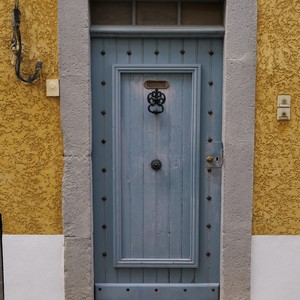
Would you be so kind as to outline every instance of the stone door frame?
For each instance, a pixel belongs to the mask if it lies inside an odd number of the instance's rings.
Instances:
[[[250,299],[250,274],[253,184],[254,129],[256,62],[257,1],[249,0],[226,0],[225,5],[224,68],[223,79],[223,130],[224,160],[222,180],[221,255],[221,300]],[[90,67],[91,63],[89,5],[88,1],[76,0],[58,0],[59,62],[59,68],[61,88],[61,117],[64,142],[63,212],[63,222],[65,242],[64,262],[65,266],[65,299],[93,299],[94,289],[93,275],[92,198],[91,127],[91,82]]]

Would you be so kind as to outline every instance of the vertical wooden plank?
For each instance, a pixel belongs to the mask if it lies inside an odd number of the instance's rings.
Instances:
[[[211,62],[212,76],[213,86],[211,90],[211,104],[213,108],[213,112],[211,128],[212,135],[214,136],[215,141],[222,141],[221,119],[222,121],[222,88],[223,66],[223,39],[212,39],[212,48],[214,53],[211,57],[212,61]]]
[[[131,223],[131,233],[135,232],[138,237],[143,237],[144,227],[143,218],[144,220],[144,203],[142,198],[144,193],[143,188],[143,182],[144,172],[142,160],[144,159],[144,155],[142,151],[144,147],[143,142],[143,118],[145,102],[140,100],[140,95],[142,95],[143,86],[141,82],[139,82],[133,86],[134,93],[132,95],[134,105],[131,110],[131,119],[135,120],[141,126],[134,127],[136,123],[132,123],[131,131],[139,131],[131,136],[132,141],[132,145],[138,145],[133,147],[132,154],[132,169],[142,169],[142,176],[138,176],[137,174],[133,174],[134,176],[131,187],[132,187],[132,195],[140,194],[140,197],[136,198],[132,197],[133,204],[132,208],[135,212],[133,214],[134,216]],[[130,47],[131,54],[129,58],[131,64],[140,64],[142,61],[142,39],[130,39]],[[143,269],[137,268],[135,269],[131,269],[131,283],[142,283],[144,279]],[[132,255],[136,257],[142,257],[144,252],[143,245],[144,245],[143,238],[140,238],[131,249]],[[138,160],[135,159],[138,155],[137,150],[142,157]]]
[[[164,186],[164,191],[161,191],[166,193],[166,197],[159,202],[158,210],[160,213],[161,223],[160,221],[161,228],[164,228],[163,233],[166,240],[161,242],[167,243],[168,251],[170,253],[169,223],[170,215],[169,217],[170,194],[170,158],[167,154],[166,160],[167,158],[168,165],[164,164],[164,170],[167,181],[167,183],[165,179],[162,183]],[[170,41],[167,39],[157,39],[157,48],[159,52],[157,59],[158,64],[168,64],[170,61]],[[169,282],[169,276],[170,272],[169,269],[165,269],[159,268],[157,271],[157,282],[161,282],[164,283]],[[169,90],[162,90],[166,95],[165,112],[161,115],[163,115],[164,123],[167,123],[170,115],[169,111],[170,105],[170,97]],[[169,133],[161,132],[160,135],[162,139],[161,141],[162,145],[165,145],[169,150],[170,124],[162,124],[163,127],[169,129]],[[170,75],[165,74],[159,77],[162,79],[170,81]]]
[[[92,42],[92,55],[93,59],[92,70],[92,84],[93,88],[92,111],[92,119],[93,127],[98,129],[93,136],[93,183],[94,187],[93,192],[93,198],[94,206],[93,211],[95,244],[94,242],[94,256],[95,278],[95,282],[101,282],[105,281],[105,260],[102,255],[106,250],[106,232],[102,229],[102,225],[106,223],[106,216],[105,205],[102,199],[105,184],[103,174],[101,174],[101,167],[105,154],[105,146],[101,141],[106,138],[105,129],[105,121],[101,113],[105,106],[104,99],[104,92],[101,86],[100,82],[104,75],[104,57],[101,53],[102,50],[103,52],[104,44],[103,40],[93,39]]]
[[[174,186],[182,187],[182,172],[171,172],[171,176],[170,180],[172,183],[170,194],[171,203],[169,208],[170,220],[170,256],[172,257],[181,256],[181,228],[182,208],[181,210],[182,202],[182,190],[175,192]],[[182,146],[178,146],[177,142],[182,140],[182,103],[175,102],[182,97],[182,82],[172,84],[172,103],[171,114],[173,117],[174,126],[172,126],[172,129],[170,145],[170,149],[177,149],[179,157],[178,158],[174,157],[178,162],[177,166],[178,170],[182,170]],[[175,64],[181,64],[183,61],[182,55],[180,51],[183,45],[182,39],[170,39],[170,63]],[[170,270],[170,283],[180,283],[182,279],[181,273],[181,269],[171,269]],[[173,81],[174,74],[171,77]]]
[[[169,192],[170,188],[170,159],[169,150],[170,127],[171,123],[169,110],[170,104],[170,98],[169,89],[165,90],[160,91],[165,94],[166,100],[163,113],[157,115],[153,115],[156,121],[156,128],[155,139],[156,149],[155,158],[160,160],[162,164],[162,168],[158,171],[154,171],[156,178],[156,182],[155,184],[158,191],[156,200],[157,202],[157,211],[156,209],[157,223],[156,256],[160,258],[169,258],[170,255],[169,250],[169,206],[170,196]],[[169,74],[158,74],[156,79],[169,80]]]
[[[175,64],[182,64],[184,61],[184,55],[182,55],[180,51],[182,50],[184,45],[183,40],[184,39],[170,39],[170,63]]]
[[[159,53],[157,54],[156,50],[158,50],[157,40],[155,39],[143,39],[143,51],[142,62],[145,64],[153,64],[157,63],[158,59]]]
[[[171,74],[172,81],[172,107],[171,111],[172,119],[170,149],[170,154],[172,161],[172,167],[170,171],[170,178],[171,182],[170,191],[170,205],[169,209],[170,219],[170,257],[182,257],[182,248],[181,250],[182,242],[182,208],[183,192],[182,188],[183,182],[183,154],[182,152],[183,148],[182,144],[183,134],[183,127],[182,92],[183,88],[182,83],[182,79],[177,76],[179,75]],[[171,282],[174,283],[181,282],[181,271],[171,269],[170,274]]]
[[[156,199],[155,174],[149,165],[154,158],[155,152],[155,143],[153,143],[153,139],[156,129],[155,116],[149,113],[146,106],[144,110],[144,162],[143,166],[145,171],[144,174],[144,246],[144,257],[151,257],[153,247],[156,245],[156,238],[155,234],[156,226]],[[157,41],[154,39],[143,39],[143,64],[153,64],[157,62],[157,56],[155,52],[157,49]],[[156,281],[156,269],[144,269],[144,282],[152,283]],[[148,90],[144,90],[143,99],[147,99]],[[150,77],[145,75],[144,80],[148,79]],[[151,76],[150,79],[154,77]]]
[[[210,192],[213,200],[208,207],[208,218],[212,226],[209,231],[208,246],[211,250],[211,259],[208,277],[209,282],[219,282],[219,271],[220,249],[219,245],[220,227],[220,205],[221,183],[221,169],[215,169],[211,175],[211,182],[210,186],[211,190]],[[213,114],[211,120],[211,133],[215,142],[222,142],[222,130],[221,126],[222,114],[222,82],[223,50],[223,40],[219,39],[214,39],[212,42],[212,48],[214,52],[212,56],[211,68],[212,70],[212,81],[214,82],[211,94],[211,102],[213,109]]]
[[[141,39],[132,39],[130,40],[129,41],[129,50],[131,51],[131,55],[129,57],[129,63],[132,64],[141,64],[143,61],[143,50],[142,52],[143,46],[143,40]]]
[[[121,202],[121,210],[120,214],[121,218],[121,241],[120,250],[124,258],[131,258],[131,246],[132,242],[131,237],[131,220],[132,216],[131,212],[132,208],[131,201],[132,197],[131,190],[132,181],[131,183],[131,175],[134,170],[132,168],[131,157],[132,159],[131,149],[131,140],[132,134],[136,134],[131,132],[132,126],[132,122],[134,122],[131,117],[131,107],[135,105],[132,103],[131,98],[132,94],[131,83],[131,74],[122,74],[121,83],[121,120],[120,124],[121,136],[121,147],[116,150],[121,152],[121,169],[118,176],[121,175],[121,186],[119,187],[121,190],[121,199],[116,200]]]
[[[196,230],[199,235],[198,228],[194,228],[195,224],[193,224],[193,215],[195,208],[193,204],[194,199],[192,194],[191,185],[193,179],[192,174],[194,168],[198,168],[201,166],[194,166],[195,162],[192,156],[193,150],[194,152],[192,141],[194,138],[195,130],[193,122],[194,122],[193,115],[195,112],[192,101],[192,78],[191,74],[184,74],[182,82],[183,89],[182,96],[182,100],[184,103],[182,106],[182,136],[181,140],[182,150],[182,174],[183,179],[182,184],[182,238],[181,236],[182,244],[182,255],[187,258],[191,252],[191,248],[198,248],[191,236],[192,230]],[[196,199],[197,202],[200,199]]]
[[[157,60],[158,64],[166,64],[170,63],[170,40],[168,39],[158,39],[157,44],[157,48],[159,52],[159,53],[157,56]]]
[[[198,56],[198,46],[197,39],[184,39],[183,42],[183,48],[185,52],[183,56],[183,63],[186,64],[196,64],[198,59],[197,54]]]
[[[193,64],[197,63],[198,44],[196,39],[185,39],[183,42],[183,48],[185,52],[183,58],[185,64]],[[195,282],[195,270],[191,269],[183,268],[182,271],[182,283],[191,283]],[[183,202],[183,215],[185,219],[190,213],[190,201],[184,197]],[[184,111],[183,116],[184,119],[183,124],[189,124],[188,119],[191,112],[188,108],[188,105],[184,105],[183,109]],[[188,234],[184,233],[183,236],[183,253],[186,254],[188,250],[187,246],[189,242]],[[192,97],[190,89],[184,82],[184,93],[183,97],[184,101]],[[184,132],[183,145],[187,142],[184,140],[187,135],[189,128],[184,125],[183,132]],[[183,185],[183,195],[186,195],[186,191],[188,187],[186,180]],[[199,228],[197,228],[196,233],[200,235]],[[190,79],[185,77],[184,81],[188,80]],[[187,153],[184,153],[183,156],[186,157]],[[197,201],[201,201],[198,198]],[[186,152],[185,148],[183,151]],[[200,136],[197,138],[200,139]],[[183,221],[186,222],[187,220]],[[197,167],[200,168],[200,166]],[[196,254],[199,255],[199,253]]]
[[[143,74],[132,74],[131,87],[132,92],[131,99],[132,103],[131,107],[131,111],[128,116],[131,118],[131,136],[130,140],[131,150],[131,166],[130,168],[131,172],[130,176],[131,186],[131,199],[132,203],[131,220],[130,229],[131,227],[131,252],[132,258],[143,258],[144,254],[144,212],[144,199],[143,201],[144,193],[144,155],[143,151],[144,147],[143,130],[143,118],[144,102],[140,100],[143,93]]]
[[[156,153],[155,137],[156,133],[156,116],[148,112],[146,104],[146,108],[144,111],[144,160],[143,164],[144,172],[144,193],[143,197],[144,201],[144,257],[149,258],[155,258],[155,248],[157,244],[157,195],[158,191],[156,185],[156,176],[155,172],[151,167],[151,161],[155,159]],[[156,282],[156,271],[151,269],[144,269],[144,278],[146,282]],[[145,74],[144,80],[146,80],[153,77],[153,75]],[[145,90],[143,94],[143,99],[147,99],[148,90]]]
[[[106,125],[105,129],[106,133],[106,142],[104,162],[103,166],[108,171],[102,175],[105,176],[105,192],[107,200],[105,201],[107,226],[106,233],[106,243],[107,247],[106,252],[107,255],[104,258],[106,262],[106,282],[117,282],[117,271],[113,267],[113,231],[114,227],[113,220],[113,206],[112,191],[113,187],[112,176],[112,111],[112,66],[116,61],[117,54],[116,39],[104,39],[105,47],[105,57],[104,76],[101,80],[105,81],[102,87],[105,93],[104,95],[105,107],[106,114],[103,116],[105,119]]]
[[[122,164],[123,171],[131,167],[127,164],[130,159],[130,146],[125,142],[129,140],[126,137],[130,138],[131,119],[127,117],[130,116],[130,101],[126,101],[131,97],[130,89],[127,88],[130,86],[130,78],[128,76],[126,81],[123,77],[121,80],[122,91],[121,96],[121,122],[122,126],[121,130],[122,142],[122,149],[118,149],[121,151],[121,155],[123,156],[125,151],[125,156],[126,157],[122,157]],[[130,230],[131,208],[130,184],[125,184],[126,180],[122,180],[122,189],[125,188],[124,193],[122,193],[122,210],[121,214],[122,222],[122,244],[125,248],[122,249],[124,255],[130,255],[130,250],[131,234]],[[127,51],[129,50],[129,41],[126,39],[116,39],[116,64],[128,64],[129,60],[129,56]],[[130,283],[130,270],[121,268],[117,270],[118,274],[118,283]],[[123,126],[129,130],[123,132]],[[127,148],[129,152],[126,152]]]
[[[129,42],[128,39],[116,39],[117,50],[116,55],[117,59],[115,63],[120,64],[127,64],[129,63],[129,59],[130,55],[128,55],[129,46]]]
[[[159,192],[157,194],[157,209],[156,213],[157,217],[157,233],[156,256],[163,258],[170,258],[170,242],[169,235],[170,237],[169,218],[169,207],[171,199],[170,196],[170,161],[171,163],[169,152],[171,125],[170,110],[172,99],[170,99],[170,89],[165,90],[160,90],[166,95],[166,101],[164,105],[164,112],[155,116],[156,122],[156,137],[155,141],[156,145],[156,158],[162,162],[162,169],[156,172],[156,187]],[[157,268],[157,282],[169,282],[169,270],[167,269]],[[170,74],[158,74],[157,79],[170,81]],[[159,48],[161,52],[163,50]]]
[[[202,110],[201,119],[201,150],[200,148],[201,153],[200,176],[200,202],[199,225],[200,230],[199,243],[199,266],[201,267],[196,270],[195,277],[195,282],[207,282],[208,278],[208,272],[210,257],[205,254],[210,250],[207,248],[208,230],[209,230],[206,225],[208,224],[207,213],[207,208],[209,204],[207,198],[210,194],[210,187],[209,176],[210,176],[205,167],[205,158],[206,148],[208,144],[208,139],[211,134],[210,116],[207,111],[211,108],[209,87],[209,82],[211,79],[211,57],[209,53],[211,49],[211,43],[210,39],[198,39],[198,63],[201,64],[201,112]]]

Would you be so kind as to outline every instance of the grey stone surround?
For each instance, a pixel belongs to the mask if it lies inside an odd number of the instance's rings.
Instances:
[[[222,187],[221,272],[221,300],[250,300],[250,270],[251,248],[252,206],[254,138],[255,78],[257,9],[255,0],[226,0],[224,59],[223,125],[224,159]],[[59,66],[61,89],[61,117],[64,140],[63,216],[65,243],[65,300],[93,299],[92,192],[91,135],[91,97],[89,13],[89,5],[87,0],[58,0],[59,24]]]

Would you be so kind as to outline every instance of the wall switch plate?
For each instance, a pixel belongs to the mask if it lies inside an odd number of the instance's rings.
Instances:
[[[290,108],[289,107],[283,108],[285,107],[278,107],[277,110],[277,120],[282,121],[286,121],[290,120],[291,116],[290,112]]]
[[[58,97],[59,95],[59,80],[57,79],[47,79],[46,82],[46,96],[49,97]]]
[[[277,107],[290,107],[291,105],[291,96],[289,95],[278,95],[277,102]]]

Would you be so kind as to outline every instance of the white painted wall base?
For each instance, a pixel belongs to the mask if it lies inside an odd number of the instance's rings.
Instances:
[[[3,242],[4,268],[5,292],[5,300],[64,300],[64,284],[63,250],[64,240],[63,235],[3,235]],[[251,289],[251,300],[300,300],[300,236],[252,236],[252,243]]]
[[[252,236],[252,256],[251,279],[251,300],[300,300],[300,236]]]
[[[64,278],[63,255],[63,249],[64,239],[63,235],[3,235],[4,278],[5,292],[5,300],[64,300]]]

